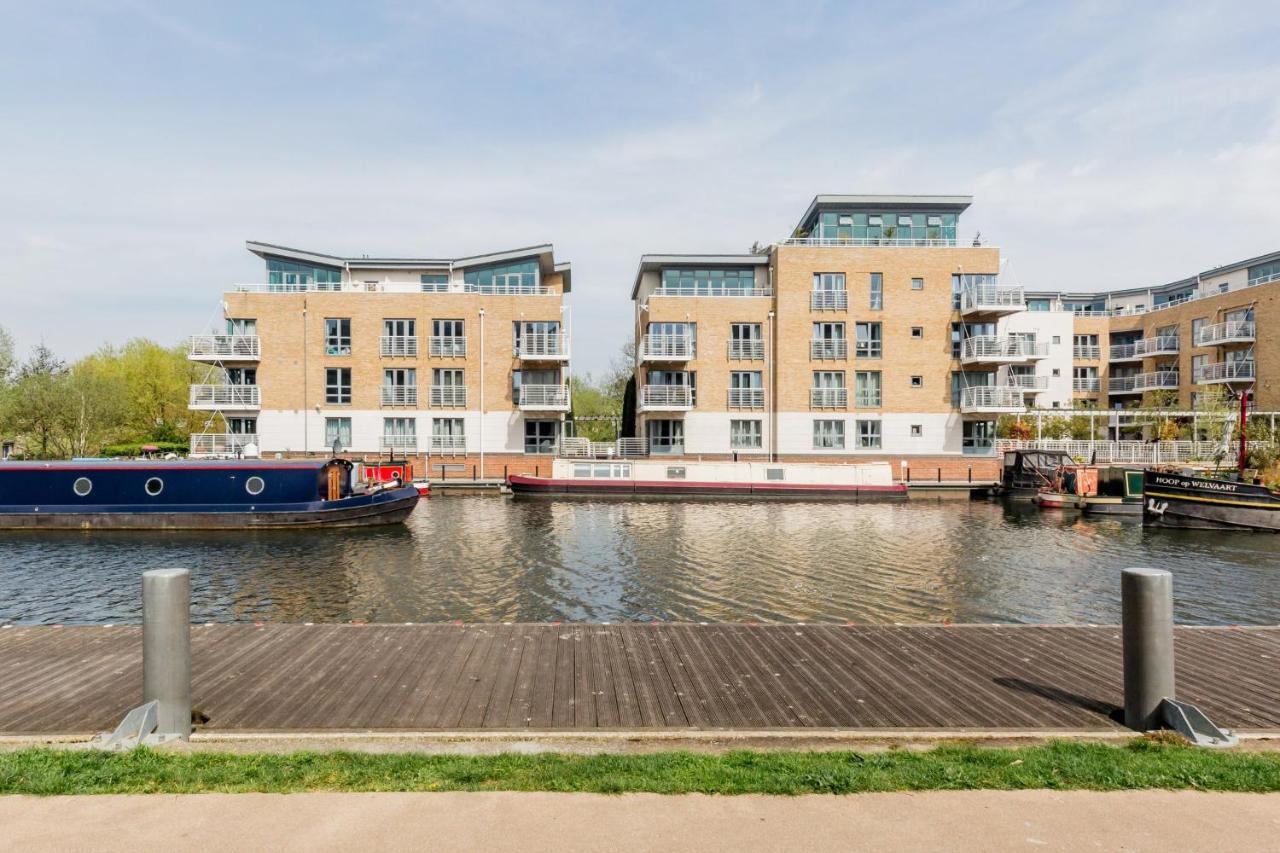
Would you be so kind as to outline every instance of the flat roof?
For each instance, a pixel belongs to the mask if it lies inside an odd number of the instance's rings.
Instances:
[[[639,285],[644,272],[680,265],[687,265],[691,267],[722,267],[767,266],[771,257],[767,254],[749,254],[646,254],[641,256],[634,282],[631,297],[634,301],[637,297]]]
[[[811,223],[819,212],[853,208],[870,211],[945,211],[961,213],[972,204],[972,195],[904,195],[820,194],[815,196],[796,227],[804,228],[807,223]]]
[[[298,249],[260,241],[248,240],[245,246],[250,252],[264,259],[268,257],[282,258],[336,268],[449,270],[503,263],[528,258],[536,258],[544,275],[554,272],[563,274],[563,292],[570,292],[571,264],[566,261],[558,262],[554,261],[554,246],[550,243],[457,258],[426,258],[343,256]]]

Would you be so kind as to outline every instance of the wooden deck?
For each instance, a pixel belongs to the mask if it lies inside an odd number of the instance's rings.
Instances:
[[[633,624],[601,625],[236,625],[193,626],[193,704],[210,718],[205,729],[258,731],[535,729],[558,730],[675,728],[1120,729],[1112,716],[1122,702],[1119,628],[1110,627],[721,625]],[[12,627],[0,629],[0,733],[78,733],[110,729],[141,697],[141,639],[139,627]],[[1219,724],[1247,730],[1280,730],[1280,628],[1179,628],[1176,633],[1179,697],[1197,703]]]

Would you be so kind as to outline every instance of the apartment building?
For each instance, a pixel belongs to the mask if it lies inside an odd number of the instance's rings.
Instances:
[[[1051,389],[1036,371],[1036,362],[1050,357],[1050,344],[1012,318],[1027,312],[1022,289],[1002,281],[999,249],[959,238],[959,219],[972,200],[966,196],[817,195],[790,236],[753,254],[644,255],[633,285],[637,363],[636,434],[652,453],[711,457],[756,455],[809,460],[889,459],[904,464],[949,463],[994,455],[995,418],[1001,413],[1024,410],[1028,397]]]
[[[1211,269],[1165,285],[1095,293],[1036,291],[1026,293],[1027,311],[1007,318],[1009,325],[1030,330],[1041,338],[1071,333],[1070,386],[1057,383],[1038,399],[1041,408],[1132,408],[1159,402],[1164,407],[1193,412],[1202,408],[1207,398],[1228,391],[1249,393],[1256,409],[1280,410],[1280,342],[1263,332],[1280,328],[1280,251]],[[1055,374],[1067,364],[1066,351],[1053,362]]]
[[[343,257],[249,241],[246,248],[264,261],[263,282],[234,285],[223,297],[222,329],[190,339],[189,358],[209,365],[207,381],[191,387],[189,405],[208,425],[191,439],[194,455],[224,455],[253,443],[263,456],[340,452],[370,457],[390,454],[448,466],[482,469],[492,477],[512,461],[554,452],[571,402],[568,382],[570,349],[565,298],[571,288],[571,265],[556,261],[551,244],[470,257],[447,259]]]

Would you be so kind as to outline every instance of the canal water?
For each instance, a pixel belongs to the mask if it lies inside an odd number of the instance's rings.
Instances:
[[[1084,520],[1076,514],[1044,513],[1028,505],[977,501],[858,506],[836,503],[554,501],[484,497],[438,497],[422,502],[406,525],[351,531],[129,533],[0,533],[0,624],[129,624],[140,620],[139,572],[147,568],[185,566],[192,570],[196,621],[627,621],[632,620],[902,623],[972,622],[1115,623],[1119,620],[1118,573],[1124,566],[1157,566],[1174,571],[1177,621],[1186,624],[1280,624],[1280,538],[1268,535],[1143,530],[1139,523]]]

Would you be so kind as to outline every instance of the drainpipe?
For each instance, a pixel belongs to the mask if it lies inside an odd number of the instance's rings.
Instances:
[[[770,311],[767,316],[768,322],[768,339],[765,343],[766,374],[769,378],[768,396],[769,400],[769,452],[768,459],[770,463],[775,462],[776,450],[776,422],[777,418],[776,389],[776,358],[770,358],[774,337],[774,327],[775,311]]]
[[[302,314],[303,336],[303,404],[304,426],[304,454],[309,454],[309,444],[308,379],[308,369],[307,350],[309,345],[308,324],[307,320],[308,310],[307,297],[304,296]],[[261,453],[261,437],[259,433],[259,449]]]
[[[485,311],[482,307],[478,312],[479,318],[479,340],[480,344],[479,359],[480,386],[479,391],[479,411],[480,415],[478,433],[480,476],[483,477],[485,472],[484,464],[485,460],[484,447],[484,424],[483,420],[485,412],[484,400],[485,382],[485,326],[484,321]]]

